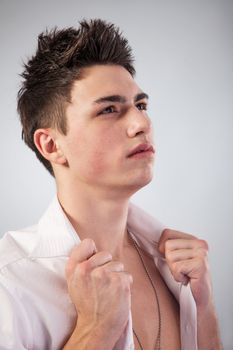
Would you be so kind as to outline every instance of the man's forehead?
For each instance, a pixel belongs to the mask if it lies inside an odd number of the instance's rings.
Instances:
[[[120,66],[97,66],[92,67],[84,68],[84,72],[81,75],[81,79],[75,80],[72,91],[72,96],[75,99],[84,98],[92,103],[95,102],[103,102],[107,97],[111,97],[112,102],[124,102],[124,100],[129,100],[137,98],[139,94],[145,94],[143,98],[148,98],[148,95],[143,92],[137,84],[134,79],[126,69]]]

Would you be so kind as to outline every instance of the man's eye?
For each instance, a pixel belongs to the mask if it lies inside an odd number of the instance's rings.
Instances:
[[[110,114],[116,112],[116,108],[113,106],[109,106],[104,109],[99,113],[100,115],[103,114]]]
[[[147,104],[145,103],[140,103],[135,106],[140,110],[147,110]]]

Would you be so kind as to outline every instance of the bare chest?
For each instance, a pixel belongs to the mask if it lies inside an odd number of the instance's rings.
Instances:
[[[125,269],[131,273],[134,281],[132,287],[132,291],[131,306],[134,336],[135,349],[153,350],[157,349],[166,350],[174,349],[173,350],[180,349],[180,336],[179,313],[179,305],[164,282],[154,263],[153,259],[141,251],[141,253],[145,267],[144,266],[136,250],[133,249],[127,253],[127,257],[124,261]]]

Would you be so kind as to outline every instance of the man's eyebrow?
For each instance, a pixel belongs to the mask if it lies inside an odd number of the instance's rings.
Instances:
[[[138,94],[137,94],[134,99],[135,103],[136,102],[143,99],[149,99],[149,98],[148,94],[147,94],[143,92]]]
[[[98,99],[93,102],[99,104],[101,103],[108,102],[116,102],[125,103],[126,101],[126,100],[123,96],[117,95],[112,95],[108,96],[105,96]]]
[[[126,98],[124,96],[118,95],[108,95],[110,96],[105,96],[101,97],[94,101],[94,104],[100,104],[106,102],[113,102],[126,103]],[[138,93],[134,98],[134,102],[136,102],[142,99],[147,99],[150,97],[145,93]]]

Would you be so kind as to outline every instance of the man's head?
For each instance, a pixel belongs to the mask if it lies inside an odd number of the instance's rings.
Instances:
[[[135,73],[131,51],[127,41],[112,24],[108,24],[100,20],[94,20],[89,22],[83,21],[79,30],[69,28],[61,31],[55,30],[49,33],[40,35],[38,49],[35,57],[29,61],[23,74],[25,79],[23,87],[20,92],[18,106],[23,127],[23,134],[25,142],[35,151],[37,156],[51,173],[56,176],[58,187],[68,183],[80,188],[83,184],[86,192],[89,188],[99,189],[116,194],[124,193],[128,196],[149,182],[152,178],[153,150],[136,156],[128,157],[141,144],[140,150],[148,148],[152,142],[151,122],[146,113],[148,96],[138,86],[133,78]]]
[[[37,129],[42,128],[57,128],[61,133],[66,134],[67,130],[66,109],[71,100],[71,91],[75,81],[81,79],[82,75],[83,69],[97,64],[102,65],[118,65],[123,67],[133,76],[135,72],[133,65],[133,59],[131,51],[127,41],[121,34],[118,28],[113,25],[102,20],[96,19],[97,20],[81,21],[79,29],[69,28],[61,30],[54,29],[49,32],[47,31],[39,35],[37,52],[28,62],[22,75],[24,79],[23,83],[18,95],[18,109],[20,116],[22,127],[22,135],[25,142],[36,154],[39,159],[53,176],[53,169],[50,162],[41,153],[36,146],[34,140],[34,134]]]

